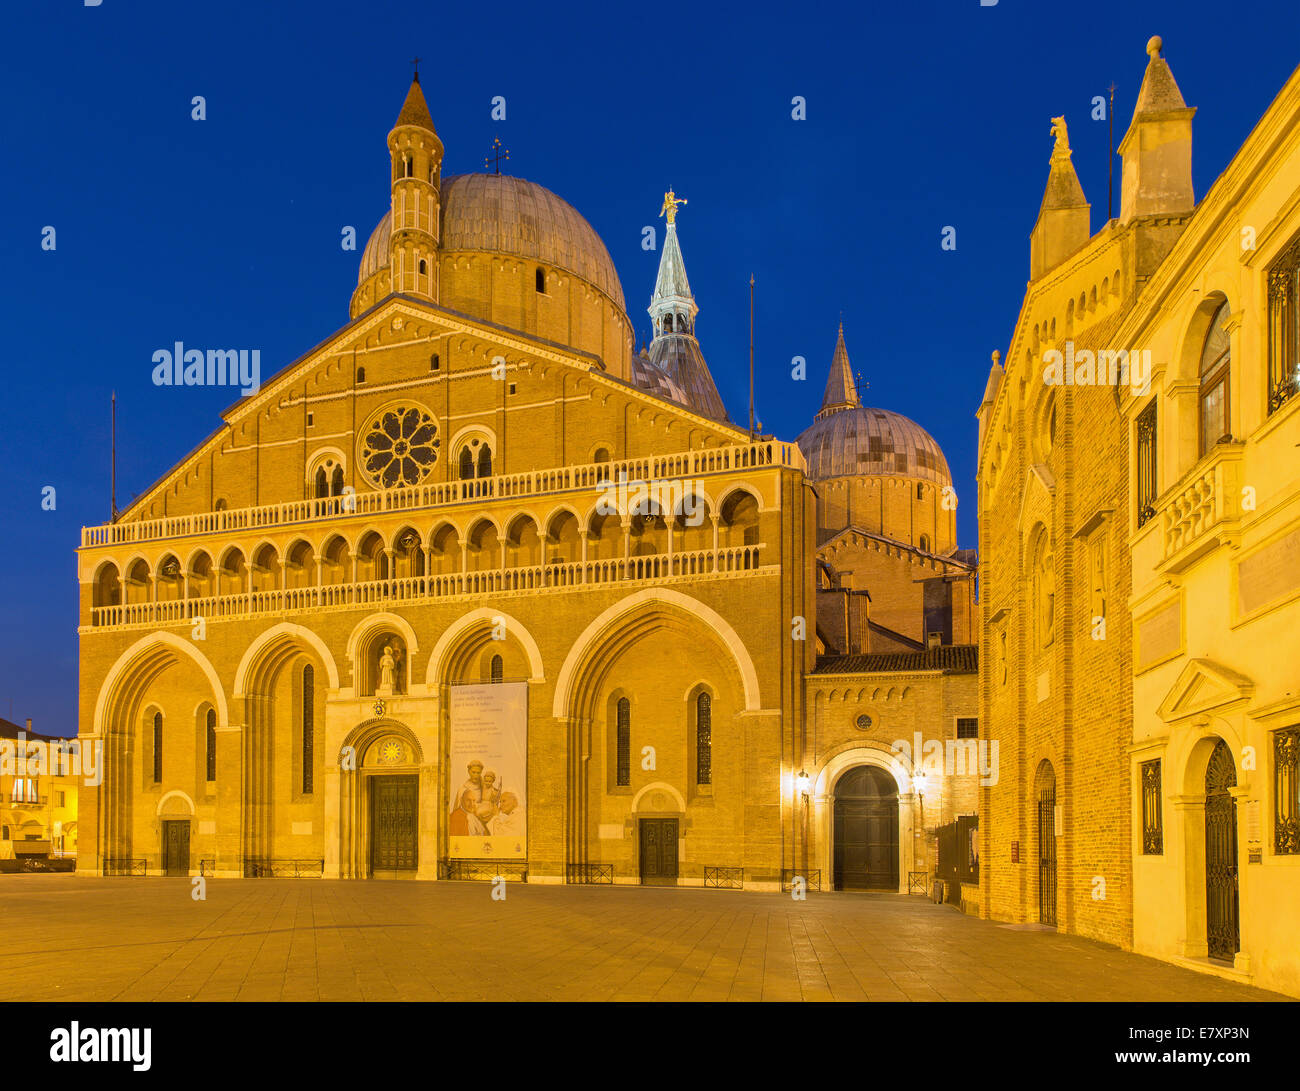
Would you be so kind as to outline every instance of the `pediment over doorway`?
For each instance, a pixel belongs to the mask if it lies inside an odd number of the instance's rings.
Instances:
[[[1210,659],[1198,658],[1189,661],[1159,707],[1158,714],[1167,723],[1249,699],[1254,694],[1255,686],[1251,679]]]

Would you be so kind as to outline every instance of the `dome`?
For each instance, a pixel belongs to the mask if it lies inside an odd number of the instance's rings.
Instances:
[[[925,429],[901,414],[859,405],[840,409],[819,418],[797,438],[797,442],[807,462],[809,476],[815,480],[839,477],[880,475],[901,476],[947,485],[951,484],[950,472],[941,448]]]
[[[606,247],[591,225],[569,204],[546,188],[519,178],[494,174],[468,174],[443,178],[441,188],[442,214],[441,252],[473,251],[505,254],[528,259],[566,271],[604,292],[621,309],[626,309],[621,284]],[[358,277],[359,286],[388,264],[391,211],[381,219],[363,250]]]

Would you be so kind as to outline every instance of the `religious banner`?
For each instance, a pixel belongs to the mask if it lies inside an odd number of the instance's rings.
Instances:
[[[451,686],[450,712],[449,857],[455,859],[526,859],[527,682]]]

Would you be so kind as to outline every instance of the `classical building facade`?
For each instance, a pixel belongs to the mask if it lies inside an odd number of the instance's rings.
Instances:
[[[1186,103],[1155,38],[1132,121],[1122,142],[1121,212],[1094,235],[1060,118],[1047,188],[1031,240],[1031,280],[1004,364],[996,355],[979,415],[982,584],[981,705],[983,729],[1001,744],[1001,778],[982,793],[982,910],[988,917],[1044,923],[1215,973],[1300,995],[1292,908],[1300,891],[1296,866],[1298,690],[1287,636],[1300,621],[1300,586],[1293,561],[1300,535],[1297,387],[1297,274],[1300,243],[1300,75],[1293,76],[1203,200],[1194,200],[1191,172],[1192,109]]]
[[[76,857],[78,845],[78,790],[82,779],[80,761],[74,763],[66,751],[69,740],[33,732],[30,718],[23,727],[0,718],[0,861],[29,858]],[[91,767],[88,771],[92,780],[98,771]]]
[[[777,888],[800,874],[809,884],[901,888],[932,851],[924,832],[955,806],[941,782],[916,799],[912,764],[888,748],[895,738],[955,738],[958,717],[974,717],[970,556],[956,551],[947,464],[934,441],[907,419],[880,412],[861,433],[863,466],[846,472],[823,447],[753,436],[730,421],[701,349],[670,192],[649,347],[637,352],[620,282],[603,242],[573,207],[537,184],[497,174],[442,175],[442,146],[416,78],[390,135],[391,205],[365,245],[349,323],[224,414],[222,426],[109,526],[85,528],[81,549],[81,741],[104,747],[104,784],[83,790],[79,866],[83,871],[528,879],[537,882],[661,882]],[[821,602],[858,597],[852,620],[823,627]],[[844,660],[883,650],[906,655],[886,663]],[[811,716],[809,701],[835,702],[835,715]],[[854,393],[831,408],[865,414]],[[835,808],[851,830],[835,847]]]

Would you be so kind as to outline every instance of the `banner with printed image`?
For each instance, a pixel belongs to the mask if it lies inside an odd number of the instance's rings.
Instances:
[[[449,856],[453,859],[526,859],[527,682],[452,686],[450,691]]]

